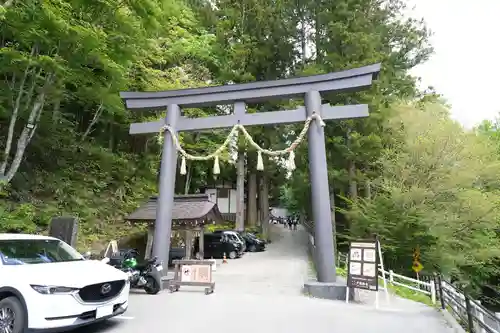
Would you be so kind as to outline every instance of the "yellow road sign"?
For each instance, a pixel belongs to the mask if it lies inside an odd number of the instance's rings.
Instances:
[[[413,260],[415,261],[419,261],[420,257],[420,250],[418,246],[414,249],[413,256]]]
[[[419,272],[424,268],[422,264],[418,261],[414,261],[412,267],[413,270],[417,273]]]

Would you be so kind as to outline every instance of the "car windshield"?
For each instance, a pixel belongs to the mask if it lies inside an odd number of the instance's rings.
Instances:
[[[234,234],[230,233],[226,235],[228,236],[228,237],[231,241],[236,242],[240,242],[239,238]]]
[[[45,263],[64,262],[84,260],[83,256],[65,242],[54,239],[17,239],[15,240],[0,240],[0,259],[4,265],[40,264]]]
[[[254,234],[250,233],[246,233],[246,236],[249,238],[253,239],[257,239],[257,238]]]
[[[236,238],[237,238],[239,242],[244,243],[244,239],[243,238],[239,233],[236,233],[234,234]]]

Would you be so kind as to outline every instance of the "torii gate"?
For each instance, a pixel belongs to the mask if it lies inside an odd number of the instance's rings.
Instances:
[[[364,117],[369,115],[367,105],[332,106],[322,103],[320,92],[336,92],[357,91],[369,88],[380,70],[380,63],[369,66],[327,74],[260,82],[157,92],[124,92],[120,94],[128,109],[168,109],[165,119],[160,121],[131,124],[130,134],[159,133],[165,124],[178,131],[195,131],[220,128],[229,128],[239,123],[244,126],[259,125],[271,125],[302,122],[315,113],[319,114],[324,120]],[[330,193],[329,188],[325,148],[324,129],[316,121],[312,121],[308,132],[309,150],[309,165],[312,194],[312,208],[315,225],[316,264],[318,283],[336,283],[334,243],[331,219]],[[163,261],[168,263],[177,160],[177,152],[170,132],[165,130],[160,172],[159,195],[156,217],[153,254]],[[293,97],[304,97],[305,107],[291,110],[246,114],[246,102],[256,103],[266,100]],[[234,112],[230,115],[199,118],[184,117],[181,113],[181,107],[202,107],[234,103]]]

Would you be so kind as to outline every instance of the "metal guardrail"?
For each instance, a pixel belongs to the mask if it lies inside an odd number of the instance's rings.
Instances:
[[[472,299],[468,294],[450,283],[442,279],[440,275],[435,275],[435,281],[438,293],[441,308],[451,313],[466,330],[471,333],[500,333],[500,318],[498,318],[496,314],[482,306],[480,301]]]
[[[314,226],[312,222],[304,221],[303,220],[302,224],[305,228],[308,233],[313,236],[314,236]]]
[[[341,263],[342,264],[345,266],[346,272],[347,270],[347,255],[340,252],[338,252],[337,255],[337,267],[341,267]]]
[[[441,275],[437,274],[423,276],[424,280],[417,280],[395,273],[391,270],[387,271],[383,271],[379,268],[379,273],[384,273],[389,276],[389,284],[396,285],[429,295],[434,305],[438,299],[441,309],[449,312],[458,322],[462,327],[470,333],[500,333],[500,315],[493,312],[484,307],[480,301],[474,299],[461,289],[442,279]],[[337,253],[337,268],[343,265],[347,270],[348,259],[347,255],[342,253]]]

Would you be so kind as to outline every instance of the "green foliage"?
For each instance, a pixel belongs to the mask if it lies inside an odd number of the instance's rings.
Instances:
[[[475,129],[477,134],[482,138],[488,140],[496,149],[498,155],[500,155],[500,120],[498,117],[495,121],[485,120]]]
[[[231,230],[235,228],[235,224],[234,222],[226,221],[224,223],[220,224],[214,224],[208,225],[205,227],[205,231],[209,232],[213,232],[219,230]]]
[[[75,0],[61,1],[57,0],[45,1],[32,0],[12,3],[2,10],[2,34],[0,53],[0,127],[10,130],[0,131],[0,147],[4,153],[0,158],[0,176],[2,180],[0,208],[0,231],[21,232],[44,232],[51,217],[64,214],[80,217],[80,246],[89,246],[125,235],[134,228],[122,221],[123,215],[129,213],[156,191],[156,175],[158,168],[158,147],[150,143],[150,139],[132,138],[128,135],[128,123],[142,118],[125,110],[117,92],[129,89],[163,89],[205,85],[211,75],[204,65],[214,62],[210,51],[213,37],[197,24],[192,11],[180,2],[159,0],[145,1],[128,1],[84,2]]]
[[[235,222],[225,221],[224,223],[220,224],[216,224],[208,225],[205,227],[205,231],[208,232],[213,232],[219,230],[234,230],[235,228]],[[248,227],[250,228],[245,228],[245,231],[248,232],[255,234],[258,237],[260,237],[260,227]]]
[[[263,237],[260,226],[256,226],[254,227],[249,227],[245,228],[245,231],[253,234],[259,238],[263,238]]]
[[[387,267],[399,272],[410,272],[413,250],[419,246],[424,267],[430,271],[437,269],[448,275],[454,275],[467,282],[477,285],[486,280],[489,276],[498,274],[497,270],[491,271],[491,266],[500,253],[500,242],[497,236],[500,210],[500,194],[498,190],[499,160],[494,146],[473,132],[465,131],[448,117],[448,110],[440,104],[428,104],[420,108],[410,105],[398,105],[389,125],[390,129],[397,141],[385,148],[378,162],[380,174],[374,182],[376,193],[371,199],[361,199],[351,202],[352,209],[347,213],[351,220],[350,237],[369,237],[378,235],[381,240]]]
[[[7,207],[0,207],[0,222],[4,230],[8,232],[10,231],[32,233],[37,231],[36,217],[36,213],[34,207],[29,204],[19,204],[9,210],[8,211]]]
[[[343,94],[322,96],[332,104],[348,104],[365,103],[370,105],[370,117],[365,119],[328,122],[325,128],[329,180],[332,194],[337,196],[337,207],[346,208],[346,202],[338,199],[357,195],[352,190],[368,182],[379,174],[376,162],[384,146],[392,141],[393,137],[386,129],[386,122],[390,114],[389,105],[399,99],[413,98],[419,95],[415,85],[415,79],[409,75],[408,70],[425,61],[432,51],[428,41],[429,32],[422,22],[411,19],[405,19],[403,13],[405,6],[403,1],[395,0],[376,2],[369,0],[357,0],[355,1],[324,1],[318,2],[308,1],[302,2],[299,20],[313,20],[316,33],[305,31],[307,40],[312,40],[315,46],[313,57],[305,60],[297,72],[310,73],[322,73],[380,62],[382,66],[380,77],[370,91],[356,94]],[[288,207],[294,211],[305,211],[310,218],[310,183],[303,180],[309,177],[307,146],[303,145],[297,151],[297,168],[287,186],[288,202],[301,207]],[[341,214],[337,220],[337,229],[342,230],[348,227]],[[351,167],[352,175],[348,174]]]

